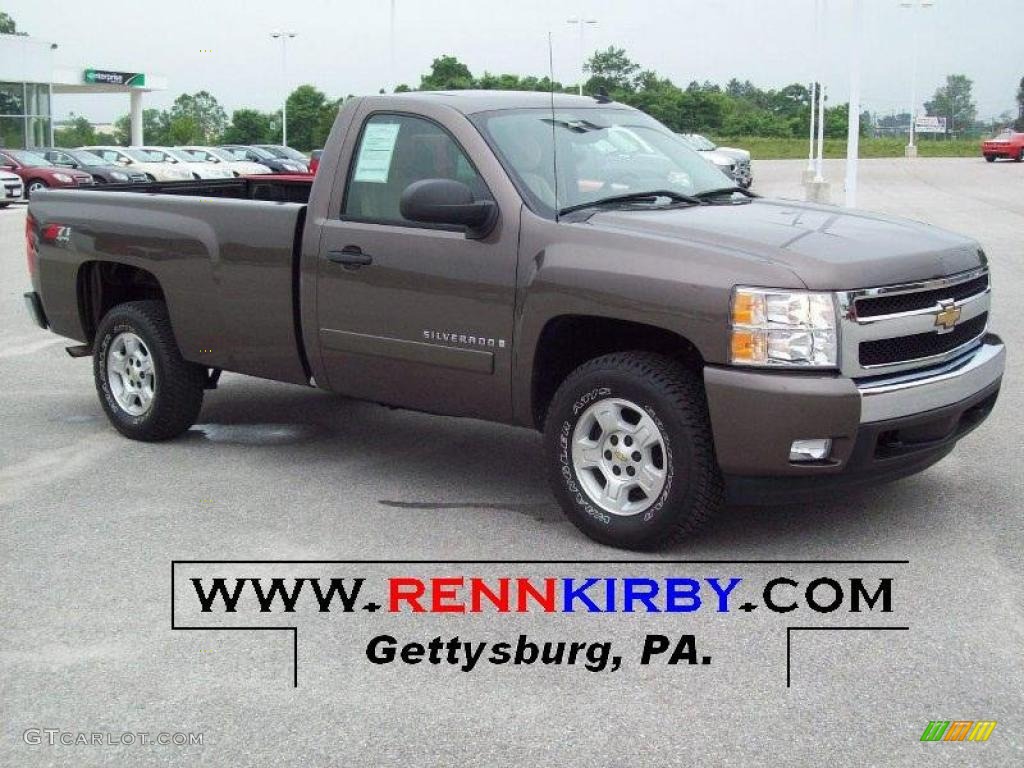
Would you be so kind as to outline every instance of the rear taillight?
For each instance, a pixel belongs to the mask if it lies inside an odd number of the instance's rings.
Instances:
[[[35,278],[37,270],[37,262],[36,221],[30,212],[26,217],[25,226],[26,254],[28,271],[30,278]]]

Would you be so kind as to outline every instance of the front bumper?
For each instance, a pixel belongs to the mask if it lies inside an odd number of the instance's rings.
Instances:
[[[705,381],[717,457],[726,480],[729,499],[737,503],[778,502],[811,497],[840,488],[896,479],[923,470],[949,453],[958,441],[987,417],[997,398],[1005,364],[1005,349],[999,337],[989,333],[978,347],[943,365],[909,373],[858,381],[847,378],[814,374],[762,372],[730,368],[706,367]],[[831,438],[833,448],[827,460],[811,464],[789,462],[789,450],[793,440]]]

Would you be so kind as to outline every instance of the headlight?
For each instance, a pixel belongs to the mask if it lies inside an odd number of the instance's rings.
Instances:
[[[734,290],[732,299],[730,356],[733,364],[754,366],[815,367],[838,367],[838,351],[835,302],[832,294],[801,291],[789,291],[739,287]]]
[[[114,179],[120,181],[128,181],[128,175],[120,172],[111,172],[110,176]]]
[[[69,184],[74,183],[74,178],[66,174],[60,173],[55,173],[54,178],[58,181],[62,183]]]

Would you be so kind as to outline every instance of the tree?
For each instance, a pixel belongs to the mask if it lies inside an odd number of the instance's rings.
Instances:
[[[223,137],[224,142],[230,144],[250,144],[271,143],[279,139],[280,133],[277,121],[272,116],[254,109],[243,108],[233,111],[230,125],[225,129]]]
[[[306,151],[322,146],[322,137],[317,135],[321,116],[321,111],[327,104],[327,98],[325,94],[311,85],[306,84],[296,88],[287,98],[287,115],[289,144],[298,149]]]
[[[453,56],[445,55],[433,60],[430,72],[421,77],[419,90],[460,90],[471,89],[474,84],[473,77],[468,67]]]
[[[977,114],[976,105],[972,97],[973,81],[961,74],[947,75],[945,84],[937,89],[932,100],[925,103],[926,110],[929,115],[945,117],[947,121],[947,128],[951,133],[956,130],[965,131],[973,129]]]
[[[146,144],[153,145],[162,145],[168,143],[169,118],[167,113],[160,109],[143,109],[143,139]],[[114,134],[117,144],[125,146],[131,144],[130,121],[130,115],[123,115],[114,122]]]
[[[70,120],[65,126],[54,129],[54,140],[57,146],[74,148],[79,146],[99,144],[96,133],[92,125],[85,117],[72,115]]]
[[[227,116],[217,99],[204,89],[194,94],[181,94],[175,100],[169,112],[168,125],[173,127],[174,136],[179,144],[214,144],[219,140],[227,125]]]
[[[628,58],[625,50],[611,46],[607,50],[597,52],[584,64],[584,71],[589,72],[591,76],[585,85],[585,90],[592,93],[596,92],[603,87],[610,93],[617,92],[633,92],[636,86],[635,81],[641,67]]]
[[[1018,105],[1018,117],[1014,124],[1015,131],[1024,131],[1024,77],[1022,77],[1020,81],[1016,97]]]
[[[0,34],[8,34],[26,36],[27,33],[18,31],[15,20],[5,12],[0,11]]]

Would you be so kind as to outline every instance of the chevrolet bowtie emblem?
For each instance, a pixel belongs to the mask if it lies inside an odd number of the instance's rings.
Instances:
[[[940,310],[935,316],[934,324],[938,329],[939,334],[952,331],[961,317],[961,308],[956,306],[954,300],[946,300],[940,301]]]

